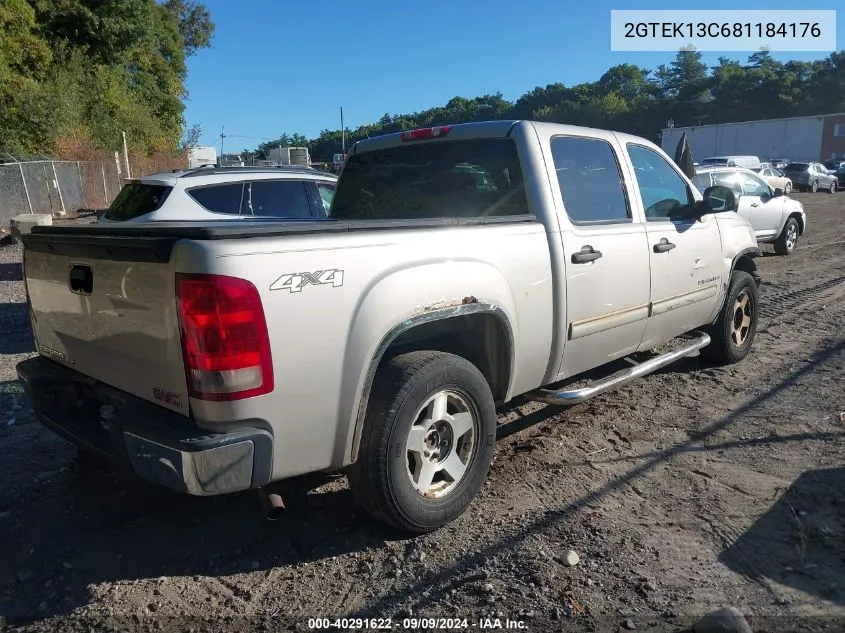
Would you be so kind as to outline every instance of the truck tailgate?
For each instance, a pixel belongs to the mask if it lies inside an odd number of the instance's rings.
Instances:
[[[168,261],[133,261],[93,258],[26,248],[24,252],[24,268],[31,309],[33,328],[39,353],[45,357],[70,367],[98,381],[188,416],[188,399],[174,289],[174,274]]]

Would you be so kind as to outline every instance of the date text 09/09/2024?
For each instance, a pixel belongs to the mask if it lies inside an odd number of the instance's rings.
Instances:
[[[803,22],[781,23],[755,23],[723,22],[699,23],[688,22],[684,23],[668,22],[625,22],[625,38],[691,38],[695,37],[704,38],[743,38],[762,37],[772,38],[779,37],[804,38],[809,37],[818,38],[821,34],[820,23]]]
[[[412,617],[399,620],[388,618],[312,618],[308,620],[308,630],[334,630],[345,631],[368,630],[457,630],[527,630],[527,625],[524,621],[505,618],[482,618],[478,619],[458,618],[416,618]]]

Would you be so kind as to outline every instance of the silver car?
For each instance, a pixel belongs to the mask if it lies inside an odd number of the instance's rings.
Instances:
[[[202,167],[191,170],[161,173],[130,181],[124,187],[101,218],[100,222],[197,221],[255,218],[296,219],[312,219],[316,217],[327,217],[332,201],[338,176],[307,167],[284,166],[280,167]]]
[[[739,198],[737,213],[747,219],[754,231],[758,242],[773,243],[776,252],[781,255],[790,255],[796,247],[798,238],[805,233],[808,224],[802,203],[786,195],[783,189],[774,188],[759,175],[751,170],[733,167],[701,167],[696,169],[696,175],[692,181],[701,192],[713,185],[720,185],[730,187]]]
[[[792,162],[782,169],[783,174],[791,180],[795,189],[802,192],[808,191],[815,193],[820,190],[825,190],[832,194],[835,193],[838,187],[838,182],[836,176],[830,173],[828,169],[820,163],[814,162]]]

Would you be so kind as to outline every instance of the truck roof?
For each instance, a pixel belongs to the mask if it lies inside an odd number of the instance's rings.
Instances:
[[[538,127],[552,127],[557,132],[563,134],[588,135],[600,138],[607,138],[615,136],[622,141],[634,141],[654,147],[658,147],[646,139],[628,134],[611,130],[549,122],[544,122],[526,119],[508,119],[435,126],[419,129],[430,130],[437,130],[436,135],[447,137],[451,140],[490,138],[503,138],[508,136],[513,128],[523,122]],[[413,130],[404,131],[391,133],[361,140],[354,144],[349,153],[366,152],[401,145],[403,141],[403,135]]]

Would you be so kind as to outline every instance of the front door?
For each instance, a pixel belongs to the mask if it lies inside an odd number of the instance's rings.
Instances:
[[[722,253],[719,229],[713,213],[706,215],[700,220],[689,218],[690,207],[696,202],[687,182],[667,160],[653,149],[628,142],[627,151],[635,171],[635,178],[644,214],[651,274],[650,315],[640,349],[644,350],[710,322],[717,311],[722,281]]]
[[[565,316],[567,337],[558,379],[569,377],[627,355],[636,350],[644,334],[648,315],[649,289],[649,257],[644,224],[634,219],[625,189],[617,155],[618,146],[609,139],[574,136],[555,136],[549,141],[564,211],[561,215],[561,239],[566,261],[567,294]]]

